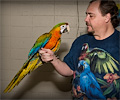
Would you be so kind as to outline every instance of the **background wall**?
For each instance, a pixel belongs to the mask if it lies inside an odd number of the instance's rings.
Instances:
[[[68,34],[63,34],[62,37],[62,43],[59,51],[58,54],[61,60],[63,60],[63,58],[68,52],[70,48],[73,41],[79,36],[86,33],[86,26],[84,21],[85,17],[85,12],[87,8],[89,0],[2,0],[0,4],[0,8],[1,12],[0,11],[1,18],[0,23],[0,30],[2,34],[0,34],[0,50],[1,56],[0,61],[1,67],[0,72],[1,70],[1,75],[0,79],[1,85],[0,89],[1,99],[40,99],[38,100],[47,99],[63,99],[68,100],[72,99],[71,96],[71,77],[66,77],[59,75],[51,64],[46,64],[42,66],[30,74],[25,77],[18,86],[17,86],[9,93],[4,94],[3,92],[6,87],[14,76],[19,70],[20,69],[27,58],[28,53],[31,48],[38,37],[42,34],[51,30],[53,26],[61,22],[68,22],[70,26],[71,30]]]

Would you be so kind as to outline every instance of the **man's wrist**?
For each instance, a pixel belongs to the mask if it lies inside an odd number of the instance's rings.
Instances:
[[[53,55],[53,59],[49,62],[53,63],[56,62],[59,58],[57,55]]]

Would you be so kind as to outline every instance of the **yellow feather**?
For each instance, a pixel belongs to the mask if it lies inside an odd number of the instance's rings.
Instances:
[[[14,82],[14,78],[4,91],[5,94],[9,89],[10,89]]]
[[[19,84],[22,79],[30,72],[36,69],[36,67],[35,67],[38,62],[39,58],[38,56],[37,58],[33,60],[28,64],[26,68],[20,70],[13,79],[8,86],[4,91],[5,94],[8,90],[10,92],[15,86]],[[19,78],[16,79],[17,76]],[[21,72],[21,70],[22,70],[22,71]],[[18,75],[19,75],[20,76],[18,76]]]
[[[33,70],[37,69],[37,68],[43,64],[41,60],[34,68]]]
[[[120,65],[120,63],[109,54],[107,54],[109,57],[119,65]]]
[[[95,68],[96,71],[96,67],[98,71],[101,75],[100,63],[98,62]]]
[[[118,71],[119,71],[118,67],[116,65],[112,59],[109,60],[111,64],[117,72]]]
[[[113,73],[114,73],[114,69],[113,68],[109,62],[106,62],[108,69]]]
[[[105,71],[105,73],[108,73],[108,70],[106,64],[104,62],[103,67]]]

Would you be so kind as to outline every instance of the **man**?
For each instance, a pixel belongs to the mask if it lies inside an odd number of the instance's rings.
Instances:
[[[83,35],[79,37],[74,41],[70,50],[68,54],[64,57],[64,62],[59,60],[50,49],[42,49],[38,52],[41,54],[41,59],[45,62],[51,61],[51,62],[55,68],[61,75],[66,76],[76,75],[76,72],[78,68],[78,64],[79,60],[83,60],[88,63],[92,71],[98,80],[98,84],[99,83],[104,95],[106,99],[110,100],[115,99],[120,99],[119,95],[120,93],[120,80],[119,65],[120,61],[119,56],[119,49],[120,43],[119,45],[120,36],[119,38],[120,32],[115,29],[119,24],[119,20],[117,18],[118,13],[118,9],[114,1],[110,0],[92,0],[89,5],[86,12],[86,16],[85,20],[87,27],[88,33],[92,33],[90,34]],[[73,86],[73,89],[74,97],[81,98],[82,91],[80,94],[80,89],[83,90],[80,86],[79,84],[77,87]],[[74,77],[74,80],[78,78]],[[114,63],[114,64],[111,63],[115,62]]]

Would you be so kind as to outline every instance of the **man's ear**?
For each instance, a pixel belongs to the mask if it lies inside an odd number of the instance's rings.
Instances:
[[[111,14],[109,13],[105,15],[105,21],[107,24],[110,20],[111,22]]]

